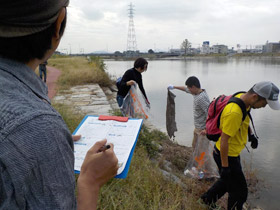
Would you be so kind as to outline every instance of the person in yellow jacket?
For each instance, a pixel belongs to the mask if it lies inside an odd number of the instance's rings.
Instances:
[[[219,169],[220,177],[207,192],[201,196],[202,201],[207,205],[214,206],[217,200],[223,196],[228,191],[228,209],[238,209],[242,210],[243,204],[246,202],[248,193],[247,185],[240,161],[240,154],[246,145],[247,142],[248,130],[249,129],[249,140],[253,149],[257,148],[258,144],[258,140],[257,139],[249,128],[249,116],[247,115],[244,121],[242,121],[242,116],[243,116],[241,108],[235,103],[231,103],[226,105],[221,115],[220,124],[220,128],[222,132],[221,136],[214,146],[213,157]],[[264,107],[268,104],[273,110],[280,110],[280,104],[278,100],[279,90],[272,82],[264,81],[255,84],[248,92],[239,94],[235,96],[241,99],[244,103],[248,112],[251,108],[256,109]]]

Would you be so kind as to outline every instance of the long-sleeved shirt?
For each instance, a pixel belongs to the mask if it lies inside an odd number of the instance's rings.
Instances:
[[[76,209],[75,188],[73,142],[71,134],[62,118],[52,107],[49,99],[47,95],[47,87],[34,72],[34,71],[27,66],[21,63],[6,59],[0,58],[0,209],[11,209],[15,210],[34,209]]]
[[[141,73],[136,70],[135,68],[130,68],[132,69],[127,70],[123,76],[121,81],[119,89],[117,94],[124,97],[126,96],[130,89],[130,86],[126,86],[128,85],[126,83],[131,80],[133,80],[138,84],[139,88],[143,94],[146,99],[148,99],[147,98],[143,85],[142,81],[142,77]]]

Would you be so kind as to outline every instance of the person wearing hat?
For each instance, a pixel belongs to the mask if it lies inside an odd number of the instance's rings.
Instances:
[[[16,0],[12,1],[0,1],[0,136],[0,209],[96,209],[99,191],[102,185],[117,174],[118,162],[112,147],[104,152],[98,152],[100,148],[106,144],[106,140],[99,141],[89,150],[85,158],[77,183],[78,196],[76,201],[75,194],[75,186],[73,140],[71,134],[62,118],[53,108],[47,95],[47,85],[34,73],[39,64],[47,60],[54,52],[58,46],[66,25],[66,8],[69,2],[68,0]]]
[[[240,161],[240,154],[246,145],[248,136],[252,148],[256,149],[258,145],[258,140],[249,128],[249,118],[248,114],[243,122],[241,117],[243,116],[241,108],[235,103],[230,103],[225,106],[222,112],[220,120],[220,128],[222,132],[221,136],[214,146],[213,157],[219,169],[220,177],[207,192],[202,195],[201,198],[204,203],[210,206],[214,207],[217,200],[223,196],[228,191],[228,209],[235,209],[242,210],[243,205],[246,201],[248,192],[246,180],[242,171],[242,167]],[[272,82],[264,81],[255,84],[248,92],[239,94],[235,96],[241,99],[245,105],[248,112],[251,109],[257,109],[265,107],[268,104],[273,110],[280,110],[280,104],[278,100],[279,90]]]

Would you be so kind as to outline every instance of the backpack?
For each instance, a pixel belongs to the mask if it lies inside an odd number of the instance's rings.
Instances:
[[[218,141],[218,140],[221,135],[222,131],[219,129],[220,125],[220,118],[223,110],[226,105],[230,103],[236,103],[241,109],[243,114],[242,121],[244,121],[247,115],[248,114],[251,120],[252,122],[252,120],[251,116],[249,112],[247,112],[246,107],[243,101],[239,98],[233,97],[241,93],[246,93],[242,91],[243,92],[238,92],[232,95],[227,96],[223,95],[221,95],[215,99],[211,102],[208,108],[208,114],[206,122],[206,135],[208,139],[215,142]]]
[[[120,78],[117,78],[116,83],[116,85],[119,91],[120,88],[122,77],[118,77]]]

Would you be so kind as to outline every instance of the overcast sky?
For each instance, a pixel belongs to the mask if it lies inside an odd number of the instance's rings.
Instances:
[[[134,5],[134,21],[137,44],[137,49],[142,52],[152,49],[156,51],[167,51],[172,48],[179,48],[183,40],[187,39],[192,43],[192,47],[200,47],[203,41],[210,41],[210,45],[217,44],[223,44],[236,48],[236,44],[241,44],[241,48],[248,48],[267,42],[276,42],[280,41],[280,0],[136,0],[132,1],[116,0],[70,0],[70,4],[68,8],[68,21],[65,34],[58,49],[65,52],[69,52],[71,47],[71,53],[78,53],[82,50],[86,53],[97,51],[106,51],[110,52],[121,51],[126,51],[127,45],[128,27],[129,23],[128,10],[130,2]]]

